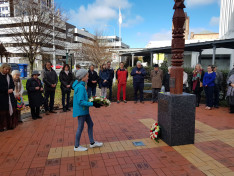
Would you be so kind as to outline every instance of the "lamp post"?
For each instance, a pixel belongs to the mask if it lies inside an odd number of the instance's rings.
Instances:
[[[54,15],[55,11],[54,7],[55,9],[54,0],[53,1],[53,9],[52,7],[53,13],[53,35],[52,33],[53,37],[53,65],[55,70],[56,68],[56,55],[55,40],[55,13]]]

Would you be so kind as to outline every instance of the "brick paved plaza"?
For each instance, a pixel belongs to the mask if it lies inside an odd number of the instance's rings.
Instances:
[[[86,152],[73,152],[75,131],[77,130],[77,119],[72,119],[72,112],[55,114],[48,116],[43,116],[43,119],[34,121],[28,120],[14,130],[0,133],[0,176],[38,176],[42,175],[49,176],[89,176],[110,175],[139,176],[143,175],[154,176],[173,176],[171,175],[179,176],[192,175],[196,176],[205,175],[217,175],[234,176],[234,116],[228,113],[228,108],[222,108],[210,111],[204,110],[203,106],[197,109],[196,120],[196,134],[195,145],[189,145],[174,147],[170,147],[162,141],[156,143],[149,138],[149,129],[152,123],[157,120],[157,104],[151,104],[147,102],[143,105],[130,102],[126,104],[122,103],[118,104],[114,103],[108,108],[95,109],[91,107],[91,113],[94,123],[94,134],[95,140],[104,142],[104,146],[101,148],[90,149]],[[81,141],[82,145],[89,144],[87,129],[85,126]],[[143,141],[146,146],[136,147],[131,143],[134,141]]]

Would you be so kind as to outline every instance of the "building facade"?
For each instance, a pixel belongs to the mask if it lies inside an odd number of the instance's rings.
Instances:
[[[220,23],[219,36],[221,39],[225,39],[234,38],[234,1],[232,0],[221,0],[220,17]]]

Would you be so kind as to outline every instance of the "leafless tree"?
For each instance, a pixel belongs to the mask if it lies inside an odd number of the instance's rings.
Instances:
[[[108,45],[108,41],[107,41],[102,37],[105,36],[101,33],[103,32],[96,32],[96,33],[91,41],[86,43],[83,43],[81,47],[79,47],[76,51],[79,55],[81,57],[86,61],[90,61],[94,64],[99,68],[104,63],[108,61],[111,61],[112,56],[112,52],[110,50],[111,47]]]
[[[6,51],[6,50],[3,44],[1,42],[0,44],[0,51],[1,63],[4,61],[2,59],[3,55],[5,55]]]
[[[66,19],[62,13],[60,9],[57,8],[46,0],[34,1],[36,0],[15,0],[13,5],[15,10],[13,18],[9,18],[11,22],[8,29],[8,34],[11,34],[12,43],[16,43],[17,49],[22,51],[29,60],[30,66],[30,74],[32,73],[34,64],[36,57],[44,52],[49,52],[48,47],[51,53],[54,43],[57,49],[62,46],[61,41],[65,40],[64,36],[66,29]]]

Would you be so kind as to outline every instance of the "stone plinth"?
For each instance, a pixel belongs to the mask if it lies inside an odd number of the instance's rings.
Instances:
[[[168,92],[166,93],[159,93],[158,112],[158,121],[161,128],[161,139],[169,145],[172,146],[191,144],[194,144],[195,130],[195,119],[196,99],[195,95],[183,93],[184,94],[178,95],[171,94]]]

